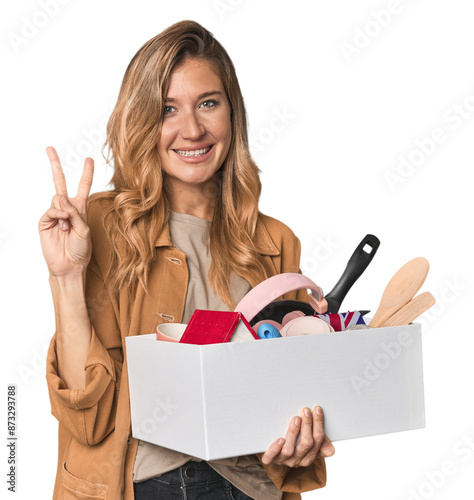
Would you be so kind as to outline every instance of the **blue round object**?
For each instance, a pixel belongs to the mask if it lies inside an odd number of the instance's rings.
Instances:
[[[279,331],[272,325],[265,323],[264,323],[260,325],[258,329],[257,334],[260,339],[266,339],[282,337]]]

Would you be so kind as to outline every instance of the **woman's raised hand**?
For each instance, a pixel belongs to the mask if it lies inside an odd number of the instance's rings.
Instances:
[[[89,228],[87,224],[87,201],[93,180],[94,163],[91,158],[86,158],[82,175],[76,196],[72,199],[68,196],[65,178],[57,152],[53,147],[47,147],[46,151],[51,164],[56,194],[52,200],[51,206],[42,217],[39,222],[39,232],[43,253],[51,276],[60,277],[80,274],[84,274],[90,259],[92,251],[92,247]]]

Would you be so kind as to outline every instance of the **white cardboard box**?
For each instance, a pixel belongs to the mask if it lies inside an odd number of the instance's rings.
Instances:
[[[325,414],[325,432],[333,441],[425,427],[421,335],[420,324],[408,326],[372,329],[225,344],[195,345],[157,341],[154,334],[126,337],[126,343],[133,437],[207,460],[264,452],[275,439],[285,436],[290,419],[307,406],[321,405]]]

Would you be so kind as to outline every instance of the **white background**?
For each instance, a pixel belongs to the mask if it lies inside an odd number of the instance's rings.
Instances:
[[[52,1],[24,0],[2,5],[0,50],[2,63],[1,95],[2,133],[0,252],[2,291],[2,337],[7,344],[2,353],[2,389],[6,415],[6,387],[10,382],[18,385],[18,499],[51,498],[56,466],[57,424],[50,411],[44,373],[44,354],[54,329],[54,315],[36,225],[54,193],[45,147],[55,145],[65,166],[70,195],[75,193],[84,157],[91,156],[97,161],[93,192],[105,189],[112,173],[100,155],[105,123],[113,107],[127,63],[143,43],[170,25],[182,19],[194,19],[210,29],[228,51],[235,64],[247,107],[254,154],[263,174],[262,211],[286,222],[303,241],[302,270],[328,292],[336,282],[360,239],[371,232],[382,240],[377,256],[344,301],[343,309],[376,309],[386,283],[399,267],[415,256],[425,256],[432,266],[422,291],[430,290],[439,302],[423,320],[426,429],[336,443],[336,455],[328,461],[328,487],[305,495],[304,499],[363,498],[369,500],[467,499],[473,497],[474,450],[469,452],[462,439],[474,440],[473,363],[474,333],[469,317],[473,301],[471,171],[473,167],[474,93],[472,6],[468,0],[414,0],[254,1],[246,0],[116,1]],[[444,140],[428,147],[427,138],[440,133]],[[398,171],[402,157],[411,159],[412,165]],[[446,478],[434,473],[444,468],[450,472]],[[7,490],[5,475],[0,490]]]

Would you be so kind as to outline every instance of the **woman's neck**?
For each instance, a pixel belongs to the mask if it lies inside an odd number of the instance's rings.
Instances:
[[[212,220],[214,211],[212,207],[198,206],[194,205],[191,203],[176,203],[172,202],[171,210],[174,212],[184,214],[192,215],[199,218],[208,220]]]
[[[217,181],[213,180],[205,184],[195,185],[177,182],[169,182],[168,185],[171,198],[171,210],[178,213],[182,213],[192,215],[204,219],[213,220],[214,209],[218,186]]]

